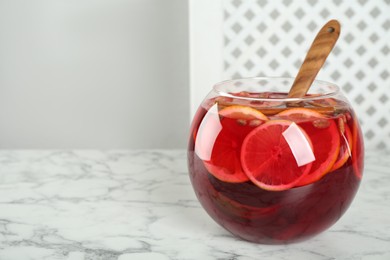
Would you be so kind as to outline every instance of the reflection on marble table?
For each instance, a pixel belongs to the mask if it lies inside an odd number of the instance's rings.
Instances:
[[[187,174],[186,155],[185,150],[136,150],[102,151],[92,150],[78,151],[37,151],[16,150],[12,151],[0,151],[0,259],[37,259],[108,260],[145,259],[149,260],[182,259],[233,259],[237,260],[258,259],[390,259],[390,151],[368,151],[362,185],[351,207],[338,223],[324,233],[310,240],[296,244],[277,246],[258,245],[237,239],[216,224],[204,211],[196,199]]]

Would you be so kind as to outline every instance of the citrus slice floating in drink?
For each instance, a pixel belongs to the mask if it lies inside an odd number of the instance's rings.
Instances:
[[[331,170],[339,155],[340,143],[340,136],[338,127],[334,120],[327,117],[313,110],[306,108],[291,108],[277,114],[277,117],[294,121],[306,132],[312,142],[315,161],[313,162],[311,170],[307,176],[300,181],[297,185],[298,186],[306,185],[314,182],[318,180]]]
[[[249,220],[248,219],[259,221],[259,219],[265,222],[271,222],[275,218],[275,214],[279,211],[280,205],[279,204],[271,205],[268,207],[256,207],[248,205],[242,204],[230,198],[225,196],[224,194],[217,191],[211,186],[209,190],[210,194],[211,194],[210,199],[216,207],[221,213],[230,217],[236,221],[244,222]]]
[[[361,135],[361,131],[358,124],[358,120],[353,122],[352,131],[352,137],[354,145],[352,149],[352,161],[354,172],[356,176],[359,180],[362,178],[362,173],[364,165],[363,162],[365,161],[363,160],[364,154],[364,144]]]
[[[253,108],[244,106],[234,105],[225,108],[219,111],[219,115],[223,117],[225,117],[238,120],[248,120],[249,124],[252,120],[257,120],[268,121],[268,116],[267,118],[264,114],[257,110]]]
[[[347,162],[348,158],[350,158],[352,153],[352,144],[353,146],[352,138],[352,134],[350,129],[347,124],[344,123],[344,121],[340,121],[340,123],[338,123],[343,125],[343,127],[339,127],[340,132],[341,136],[340,145],[340,149],[338,158],[334,164],[330,171],[333,171],[338,169],[342,166]]]
[[[256,185],[265,190],[280,191],[289,189],[293,187],[303,178],[308,174],[311,168],[311,163],[299,166],[296,158],[289,144],[284,137],[283,134],[290,126],[294,122],[286,120],[271,120],[256,128],[248,134],[243,143],[241,151],[241,163],[244,171],[251,181]],[[298,130],[304,137],[309,145],[310,150],[310,141],[304,130],[297,126]]]
[[[218,116],[220,127],[219,126],[220,131],[216,134],[214,140],[206,140],[212,143],[211,153],[208,159],[203,159],[205,167],[213,176],[222,181],[235,183],[248,181],[247,175],[243,172],[240,161],[241,147],[243,141],[247,134],[260,125],[269,119],[266,116],[257,110],[249,107],[234,105],[225,108],[219,111]],[[210,128],[215,128],[215,122],[210,124]],[[208,131],[207,122],[205,122],[206,126],[203,131]]]

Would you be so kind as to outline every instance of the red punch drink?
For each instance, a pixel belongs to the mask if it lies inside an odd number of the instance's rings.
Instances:
[[[215,86],[198,109],[192,124],[188,149],[188,161],[191,182],[198,198],[207,213],[220,225],[238,237],[254,242],[268,244],[291,243],[309,238],[327,229],[339,219],[351,204],[361,181],[363,166],[363,140],[357,119],[352,109],[337,87],[329,83],[316,81],[311,88],[311,93],[302,98],[287,98],[287,90],[294,79],[280,78],[254,78],[223,82]]]

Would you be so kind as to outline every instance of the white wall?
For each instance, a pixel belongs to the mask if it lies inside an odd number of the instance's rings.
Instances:
[[[187,27],[188,23],[187,1],[179,0],[117,0],[113,1],[101,0],[0,0],[0,148],[181,148],[185,147],[189,121],[189,107]]]
[[[223,80],[223,39],[222,35],[223,21],[222,0],[189,0],[189,21],[190,61],[190,113],[192,118],[201,103],[205,97],[211,90],[214,84]]]

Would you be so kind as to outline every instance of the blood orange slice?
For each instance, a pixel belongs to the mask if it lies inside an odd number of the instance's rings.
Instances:
[[[314,182],[318,180],[331,170],[339,155],[340,141],[339,130],[334,120],[308,108],[292,108],[277,114],[277,117],[291,120],[297,123],[300,127],[304,129],[312,142],[315,159],[309,174],[298,183],[298,186],[306,185]]]
[[[271,120],[258,127],[248,134],[243,143],[241,151],[241,161],[244,171],[251,181],[259,187],[267,190],[280,191],[290,189],[309,173],[311,167],[310,163],[300,166],[298,166],[296,155],[294,155],[294,147],[287,142],[283,134],[293,123],[299,135],[302,135],[311,153],[310,141],[305,132],[291,121],[283,120]]]
[[[211,188],[209,193],[211,194],[210,199],[219,211],[223,213],[223,215],[228,216],[234,220],[242,222],[244,221],[253,220],[259,221],[260,218],[263,222],[272,221],[275,217],[275,215],[280,207],[279,203],[268,207],[255,207],[248,205],[243,204],[238,202]]]
[[[257,110],[253,108],[244,106],[237,105],[233,105],[225,108],[219,111],[219,115],[233,119],[242,120],[258,120],[267,121],[268,119],[264,114]]]
[[[330,171],[333,171],[338,169],[345,164],[347,160],[351,157],[352,145],[353,145],[352,140],[352,134],[350,129],[347,124],[344,123],[344,121],[340,121],[341,117],[339,120],[339,128],[341,136],[340,145],[340,149],[338,158],[334,164]],[[344,125],[342,126],[344,127],[340,127],[340,124]]]
[[[243,141],[247,134],[260,125],[269,119],[263,114],[255,109],[248,107],[234,105],[225,108],[219,111],[219,131],[214,140],[207,140],[212,143],[211,153],[208,159],[203,159],[205,167],[213,176],[222,181],[236,183],[248,181],[247,175],[243,172],[240,161],[241,147]],[[202,131],[215,131],[206,126]],[[212,129],[215,126],[215,122],[209,124]]]
[[[362,137],[362,134],[359,126],[356,117],[354,117],[352,129],[352,138],[353,142],[352,155],[352,161],[354,172],[358,179],[362,179],[362,173],[364,166],[364,145]]]

